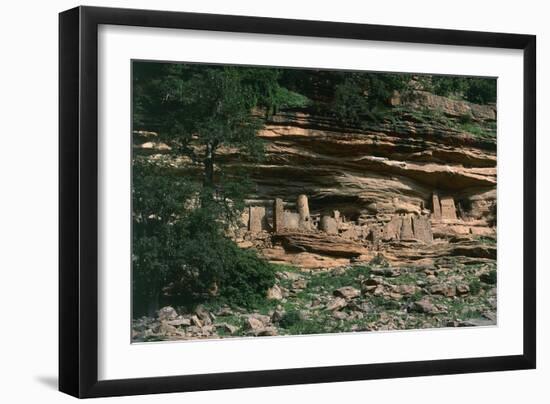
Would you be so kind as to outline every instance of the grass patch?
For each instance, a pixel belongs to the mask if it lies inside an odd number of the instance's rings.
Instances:
[[[332,272],[325,272],[314,275],[313,274],[309,280],[308,285],[308,290],[319,288],[317,289],[334,290],[346,286],[350,286],[360,288],[361,286],[361,280],[367,278],[370,274],[370,267],[357,265],[349,268],[343,273],[339,274]]]

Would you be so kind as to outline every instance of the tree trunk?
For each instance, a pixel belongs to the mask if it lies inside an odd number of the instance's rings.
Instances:
[[[208,143],[206,149],[206,154],[204,160],[203,160],[205,168],[204,177],[204,181],[203,183],[205,187],[213,187],[214,181],[214,146],[210,143]]]
[[[150,317],[156,317],[159,309],[159,301],[160,296],[158,292],[156,292],[151,296],[151,300],[149,300],[147,310],[147,315]]]

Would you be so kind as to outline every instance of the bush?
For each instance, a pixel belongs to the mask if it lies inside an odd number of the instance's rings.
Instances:
[[[257,256],[256,252],[252,250],[242,250],[233,243],[229,242],[230,247],[226,259],[226,267],[222,277],[220,279],[220,294],[229,301],[237,304],[247,306],[254,305],[266,299],[266,290],[275,284],[275,272],[271,264]]]
[[[462,114],[459,118],[459,122],[463,124],[468,124],[473,122],[473,117],[471,113],[469,112]]]
[[[226,237],[226,232],[236,216],[241,206],[234,198],[229,202],[220,202],[207,190],[199,190],[196,184],[184,182],[176,174],[151,166],[134,163],[133,206],[133,265],[132,280],[134,317],[138,316],[145,312],[149,315],[154,315],[166,293],[184,304],[216,298],[242,305],[254,304],[265,298],[266,290],[275,283],[275,271],[272,265],[262,259],[253,251],[242,250],[231,240]]]
[[[471,102],[481,104],[492,103],[496,102],[496,79],[490,78],[472,78],[460,77],[438,76],[433,76],[431,79],[431,85],[427,88],[436,94],[441,96],[460,95],[465,99]]]
[[[497,271],[493,269],[487,273],[481,275],[480,278],[481,281],[487,284],[494,285],[497,283]]]
[[[159,307],[162,288],[172,281],[178,269],[182,267],[183,263],[179,250],[184,231],[182,221],[186,213],[184,207],[196,197],[196,186],[161,168],[141,161],[134,161],[133,170],[132,209],[132,289],[133,308],[135,316],[145,312],[150,315],[154,314]]]
[[[222,225],[211,218],[213,213],[204,208],[199,208],[191,212],[186,222],[184,236],[180,240],[181,245],[179,252],[184,263],[177,273],[179,295],[185,296],[190,300],[205,300],[216,297],[240,305],[253,305],[264,299],[266,294],[266,290],[275,283],[275,271],[273,266],[258,256],[254,250],[242,250],[231,240],[224,236]]]
[[[481,284],[479,280],[477,279],[473,279],[469,284],[470,292],[472,295],[478,295],[481,289]]]
[[[279,323],[280,326],[287,329],[303,321],[304,319],[301,313],[297,310],[293,310],[285,313]]]

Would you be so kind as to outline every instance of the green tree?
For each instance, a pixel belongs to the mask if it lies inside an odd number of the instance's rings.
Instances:
[[[308,101],[305,97],[280,86],[278,81],[280,73],[279,69],[265,68],[199,65],[188,64],[142,63],[135,62],[134,67],[134,127],[144,126],[150,130],[157,130],[165,141],[172,147],[174,153],[190,157],[192,161],[204,165],[204,186],[213,187],[215,183],[216,155],[222,146],[238,148],[240,153],[251,158],[262,157],[263,143],[256,134],[263,124],[263,118],[280,108],[306,105]]]
[[[135,160],[133,166],[132,207],[133,224],[132,233],[132,251],[133,275],[132,280],[134,308],[134,313],[147,311],[149,315],[153,314],[158,308],[161,289],[178,276],[178,272],[185,267],[185,258],[181,252],[181,243],[185,236],[184,218],[189,213],[185,205],[192,204],[198,191],[196,185],[179,176],[175,175],[173,171],[167,170],[141,160]]]
[[[367,120],[375,121],[383,119],[387,114],[389,108],[388,101],[394,92],[405,93],[408,89],[408,84],[410,80],[410,75],[404,74],[394,74],[363,72],[348,73],[338,73],[343,77],[340,83],[335,86],[334,97],[330,107],[336,117],[345,124],[360,125]]]
[[[436,95],[446,96],[453,95],[461,97],[471,102],[481,104],[492,103],[496,102],[496,98],[497,84],[496,79],[490,78],[452,77],[454,76],[432,76],[430,80],[422,80],[429,91],[433,91]]]
[[[184,284],[189,296],[201,295],[215,284],[226,297],[235,296],[234,282],[244,277],[253,283],[241,291],[241,296],[248,300],[258,298],[274,280],[270,266],[253,253],[241,251],[225,235],[240,216],[247,183],[246,177],[233,178],[225,173],[217,157],[223,147],[237,149],[243,158],[258,159],[263,155],[263,145],[257,134],[263,123],[263,118],[281,105],[303,102],[302,98],[278,85],[279,72],[275,69],[245,68],[180,64],[161,64],[135,63],[133,72],[134,88],[134,128],[145,128],[158,131],[162,141],[170,145],[172,154],[188,156],[201,171],[198,190],[191,191],[187,183],[167,177],[155,182],[157,189],[148,185],[147,175],[139,170],[139,162],[134,159],[134,178],[144,177],[134,182],[135,196],[145,201],[135,218],[134,227],[140,228],[134,238],[136,257],[134,264],[136,287],[144,287],[152,290],[144,297],[154,301],[162,288],[170,284]],[[177,205],[162,202],[168,196],[180,201]],[[163,221],[148,220],[139,222],[143,217],[156,219],[160,217]]]

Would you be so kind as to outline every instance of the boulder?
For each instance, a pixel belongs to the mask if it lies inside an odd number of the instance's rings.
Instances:
[[[347,258],[358,257],[364,254],[368,254],[368,249],[358,242],[343,239],[339,237],[329,236],[325,234],[315,233],[286,233],[273,236],[273,240],[281,243],[283,247],[286,251],[307,252],[331,256],[332,257],[343,257]]]
[[[191,320],[188,318],[178,318],[178,319],[167,321],[166,320],[166,324],[177,327],[185,326],[189,326],[191,324]]]
[[[203,325],[211,325],[212,323],[212,318],[210,313],[201,305],[200,305],[196,307],[195,312],[197,316],[201,321]]]
[[[224,329],[223,330],[226,332],[230,334],[233,334],[238,331],[238,327],[234,325],[227,323],[223,322],[225,323],[218,323],[214,325],[218,328]]]
[[[361,291],[351,286],[347,286],[337,289],[333,292],[334,296],[340,297],[348,300],[357,297],[361,295]]]
[[[345,299],[340,297],[336,297],[328,302],[326,306],[326,309],[332,311],[339,310],[345,307],[346,307],[347,303]]]
[[[158,319],[161,321],[175,320],[178,316],[178,314],[174,308],[170,306],[165,306],[158,311]]]
[[[245,321],[245,328],[249,330],[258,330],[264,328],[264,323],[259,319],[255,317],[251,316],[249,316]]]
[[[434,314],[438,312],[438,311],[434,304],[427,298],[423,298],[423,299],[413,302],[409,309],[409,311],[422,313],[429,314]]]
[[[453,285],[438,284],[431,286],[429,289],[430,293],[436,295],[440,295],[448,297],[454,297],[456,294],[456,287]]]
[[[275,284],[275,285],[267,290],[267,299],[272,300],[279,300],[283,299],[283,293],[279,285]]]

